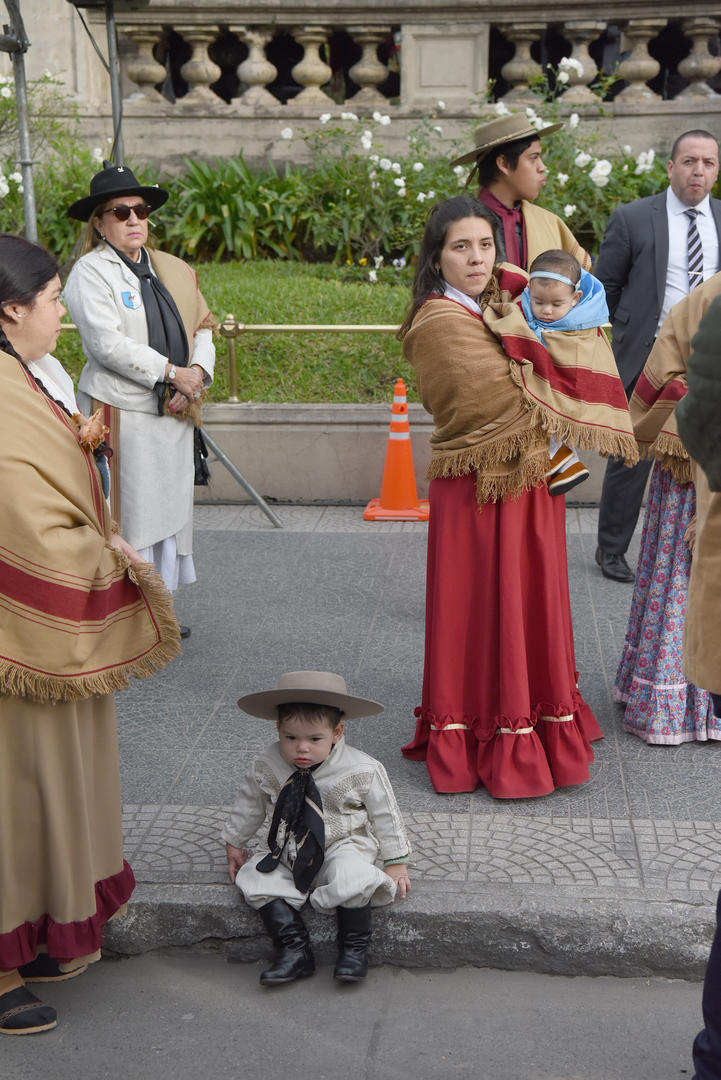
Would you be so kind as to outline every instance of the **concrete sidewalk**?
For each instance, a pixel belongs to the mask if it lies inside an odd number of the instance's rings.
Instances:
[[[622,731],[622,709],[612,701],[612,687],[633,589],[602,578],[593,561],[597,511],[570,507],[567,516],[570,579],[580,686],[604,729],[589,783],[535,800],[493,802],[484,791],[452,796],[434,794],[423,764],[404,760],[399,748],[412,735],[422,676],[426,526],[413,523],[369,524],[358,507],[278,507],[285,528],[276,531],[255,506],[203,506],[196,509],[196,565],[200,581],[178,594],[178,618],[193,628],[179,661],[117,696],[127,854],[139,883],[127,917],[108,926],[106,945],[124,954],[173,945],[220,948],[230,956],[252,960],[269,951],[256,918],[227,879],[219,826],[247,761],[274,737],[271,726],[243,716],[234,703],[241,694],[273,685],[282,670],[325,667],[344,674],[352,691],[384,701],[384,716],[351,723],[348,740],[385,762],[407,821],[414,849],[411,896],[376,915],[372,952],[375,961],[427,967],[465,964],[579,974],[665,974],[693,979],[702,976],[714,925],[716,891],[721,885],[721,746],[714,743],[652,748]],[[330,955],[335,921],[311,913],[308,920],[320,953]]]

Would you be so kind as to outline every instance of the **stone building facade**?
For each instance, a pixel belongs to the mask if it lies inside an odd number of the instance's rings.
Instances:
[[[666,0],[609,0],[591,5],[553,0],[503,0],[395,0],[392,6],[373,0],[116,0],[126,154],[174,169],[185,155],[215,156],[243,151],[248,162],[270,159],[279,162],[298,150],[280,136],[286,126],[312,128],[321,114],[351,111],[362,116],[379,110],[390,116],[388,150],[422,117],[443,108],[444,134],[451,138],[472,118],[492,109],[486,97],[491,79],[494,98],[514,109],[533,99],[528,84],[545,62],[574,57],[561,111],[575,111],[609,143],[627,142],[637,151],[653,145],[663,154],[677,132],[699,125],[721,133],[720,14],[715,1],[671,3]],[[26,63],[31,77],[48,70],[62,78],[81,109],[83,133],[93,145],[102,145],[112,133],[109,81],[75,7],[66,0],[23,0],[22,10],[31,44]],[[91,0],[96,6],[80,10],[102,49],[106,50],[105,12],[101,0]],[[589,88],[599,71],[618,70],[624,81],[603,101]]]

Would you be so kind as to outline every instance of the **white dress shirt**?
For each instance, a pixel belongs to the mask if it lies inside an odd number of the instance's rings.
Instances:
[[[689,294],[688,265],[688,232],[689,220],[685,212],[689,209],[675,194],[669,185],[667,192],[667,210],[669,245],[669,252],[664,299],[657,328],[658,332],[670,308]],[[694,208],[698,211],[696,222],[703,249],[703,281],[715,274],[719,268],[719,245],[717,229],[711,210],[709,194]]]

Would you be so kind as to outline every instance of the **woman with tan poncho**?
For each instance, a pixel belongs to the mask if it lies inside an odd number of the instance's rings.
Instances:
[[[495,221],[487,208],[471,196],[460,196],[438,205],[432,212],[421,247],[411,310],[401,329],[404,353],[415,369],[421,400],[433,416],[426,610],[426,641],[423,692],[414,741],[402,750],[407,757],[425,761],[435,789],[444,792],[470,791],[482,784],[494,798],[535,797],[588,779],[593,740],[603,735],[577,687],[565,548],[565,499],[550,496],[547,485],[549,433],[609,452],[634,454],[625,398],[616,373],[566,372],[559,383],[547,352],[526,324],[516,300],[526,284],[526,274],[514,267],[495,267]],[[598,403],[593,407],[580,405],[573,388],[578,374],[586,401]]]
[[[56,1025],[56,1010],[33,995],[25,983],[60,981],[81,973],[99,954],[104,923],[121,910],[135,887],[132,871],[123,858],[118,758],[113,691],[126,686],[130,677],[151,675],[179,651],[179,630],[169,597],[159,577],[112,528],[93,451],[105,433],[73,412],[72,385],[49,353],[56,343],[63,311],[57,267],[48,254],[20,237],[0,235],[0,378],[4,414],[0,426],[0,868],[0,1033],[20,1035],[48,1030]]]
[[[183,260],[154,248],[149,239],[149,215],[166,203],[168,191],[139,183],[129,168],[108,163],[91,180],[89,193],[68,208],[69,217],[86,222],[81,255],[68,276],[63,294],[71,317],[78,327],[87,362],[78,379],[78,398],[89,413],[100,407],[109,430],[108,443],[113,448],[111,506],[122,533],[146,561],[154,563],[170,592],[196,580],[193,552],[193,495],[196,467],[201,467],[200,405],[204,391],[212,382],[215,358],[212,334],[214,319],[200,291],[195,271]],[[188,637],[191,628],[181,627],[181,636]]]
[[[707,525],[710,494],[703,472],[695,466],[677,432],[675,409],[686,393],[686,366],[691,350],[691,341],[705,312],[721,289],[721,274],[716,274],[694,289],[668,312],[630,400],[631,417],[643,455],[657,460],[652,473],[644,519],[637,573],[625,642],[614,685],[614,696],[625,705],[624,729],[650,744],[675,745],[690,741],[721,740],[721,716],[716,715],[710,692],[715,689],[716,671],[694,662],[701,654],[700,641],[716,634],[718,590],[713,530],[701,530],[701,551],[713,557],[700,559],[700,573],[692,572],[697,519]]]

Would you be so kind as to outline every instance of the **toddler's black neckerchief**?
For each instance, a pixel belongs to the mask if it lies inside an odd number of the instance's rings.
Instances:
[[[307,892],[324,861],[325,835],[322,801],[312,774],[322,762],[308,769],[295,769],[280,790],[274,811],[268,837],[269,853],[257,865],[258,871],[266,873],[276,869],[285,848],[296,888],[302,892]]]

